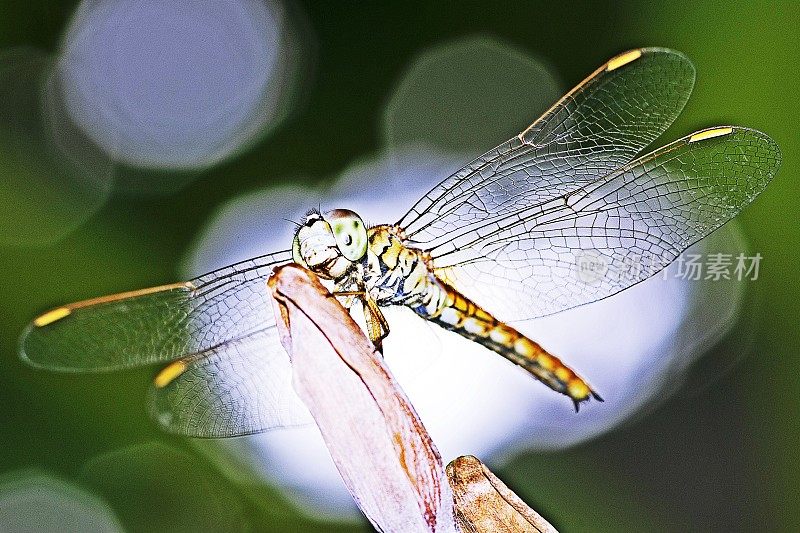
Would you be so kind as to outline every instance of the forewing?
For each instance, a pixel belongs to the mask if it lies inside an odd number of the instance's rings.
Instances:
[[[279,340],[277,328],[272,327],[263,331],[209,350],[200,355],[174,361],[156,376],[150,394],[150,411],[154,419],[169,432],[195,437],[227,437],[250,434],[279,427],[293,426],[312,422],[312,418],[292,387],[292,371],[289,358]]]
[[[781,155],[777,144],[762,132],[740,127],[721,127],[701,131],[677,141],[639,159],[603,179],[549,201],[452,237],[451,241],[431,250],[434,264],[444,279],[504,320],[522,320],[550,314],[609,296],[651,276],[675,259],[687,247],[706,236],[732,218],[764,189],[779,167]],[[593,267],[588,274],[577,269],[583,266]]]
[[[38,317],[24,330],[20,343],[21,357],[34,366],[63,371],[93,371],[117,369],[170,361],[207,350],[233,340],[245,337],[275,324],[266,281],[275,266],[291,261],[291,252],[284,251],[237,263],[196,278],[192,281],[104,297],[59,307]]]
[[[433,248],[445,241],[453,231],[480,225],[559,196],[600,178],[629,162],[668,127],[680,113],[693,88],[695,72],[691,62],[680,53],[666,49],[651,48],[633,50],[617,56],[601,67],[565,96],[525,131],[483,155],[432,189],[399,222],[412,243],[421,248]]]

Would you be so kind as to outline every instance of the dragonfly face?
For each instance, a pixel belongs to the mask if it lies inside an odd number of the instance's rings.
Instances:
[[[484,346],[519,365],[553,389],[579,403],[598,396],[579,376],[508,323],[545,316],[609,297],[657,273],[690,246],[732,219],[767,186],[781,164],[781,149],[765,134],[745,127],[722,125],[695,132],[649,153],[641,153],[671,125],[688,99],[695,81],[695,68],[683,54],[663,48],[641,48],[620,54],[598,68],[522,132],[470,162],[427,192],[395,223],[366,228],[359,216],[348,210],[310,213],[296,232],[292,248],[244,261],[183,282],[58,306],[34,319],[24,332],[20,344],[22,358],[31,365],[61,371],[110,370],[159,363],[169,363],[155,378],[150,410],[162,426],[175,433],[208,437],[241,435],[309,420],[291,386],[291,369],[276,328],[271,299],[265,285],[274,268],[294,260],[333,282],[338,297],[362,300],[368,333],[378,344],[389,328],[378,306],[405,305],[422,317]],[[575,272],[586,251],[603,262],[603,276],[588,283]]]
[[[337,280],[346,276],[354,264],[360,261],[365,257],[367,249],[367,230],[361,218],[354,212],[343,209],[337,209],[325,213],[309,212],[303,224],[299,226],[294,239],[292,248],[294,260],[324,278]]]

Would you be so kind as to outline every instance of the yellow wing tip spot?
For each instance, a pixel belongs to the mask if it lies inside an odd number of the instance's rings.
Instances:
[[[615,57],[608,61],[606,65],[606,71],[610,72],[636,60],[642,56],[642,49],[636,49],[621,54]]]
[[[187,361],[181,360],[176,360],[165,367],[154,377],[154,383],[155,387],[160,389],[165,387],[185,372],[188,367]]]
[[[727,135],[733,132],[733,127],[721,127],[719,128],[714,128],[705,130],[692,134],[689,138],[688,143],[692,143],[707,139],[713,138],[721,136]]]
[[[35,327],[42,327],[55,322],[71,314],[71,310],[67,307],[60,307],[45,313],[34,319],[33,323]]]

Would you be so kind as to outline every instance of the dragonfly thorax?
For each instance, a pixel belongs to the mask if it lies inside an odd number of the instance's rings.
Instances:
[[[298,228],[293,241],[293,259],[298,263],[308,268],[321,277],[331,279],[339,279],[347,275],[355,265],[365,259],[367,248],[367,232],[366,227],[360,217],[351,210],[337,209],[324,213],[313,211],[308,213],[303,223]]]
[[[368,232],[369,240],[366,268],[364,272],[364,284],[372,299],[380,305],[404,305],[416,310],[420,306],[427,306],[433,302],[433,306],[425,312],[435,313],[438,309],[438,304],[432,301],[438,299],[438,282],[429,266],[425,252],[410,246],[405,242],[402,227],[384,225],[370,228]]]

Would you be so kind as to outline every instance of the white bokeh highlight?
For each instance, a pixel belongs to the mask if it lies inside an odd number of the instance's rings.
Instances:
[[[576,444],[601,434],[666,397],[685,375],[685,369],[731,326],[740,305],[742,283],[689,281],[675,278],[673,271],[664,279],[660,274],[610,299],[517,326],[579,372],[605,397],[605,403],[589,402],[576,415],[570,400],[547,389],[525,372],[477,344],[428,324],[406,309],[387,309],[392,332],[385,342],[385,356],[447,462],[460,454],[474,454],[488,463],[518,448],[554,449]],[[284,218],[299,220],[310,207],[354,209],[369,223],[393,223],[428,189],[462,163],[440,154],[420,152],[384,155],[351,167],[327,192],[288,188],[250,193],[223,206],[210,223],[187,261],[187,275],[198,274],[233,262],[290,246],[294,226]],[[213,444],[249,464],[258,477],[285,486],[293,500],[317,513],[334,517],[355,516],[355,506],[345,490],[316,428],[287,429]],[[692,250],[737,251],[743,247],[732,224]]]
[[[69,112],[74,122],[116,160],[133,166],[173,170],[202,168],[222,160],[246,146],[266,130],[277,114],[283,94],[284,63],[294,61],[293,50],[284,45],[285,17],[280,4],[264,0],[191,0],[179,2],[108,0],[84,0],[77,9],[62,42],[59,64]]]
[[[480,346],[423,321],[406,309],[386,309],[392,331],[384,345],[387,362],[413,403],[446,462],[461,454],[475,454],[489,465],[521,449],[553,450],[589,440],[652,408],[678,387],[692,363],[729,329],[740,309],[743,283],[734,281],[712,283],[675,279],[673,266],[665,280],[659,275],[611,298],[546,318],[515,325],[577,370],[605,397],[605,403],[589,402],[576,415],[570,400],[547,389],[522,370]],[[430,188],[480,153],[523,129],[561,95],[554,76],[543,64],[503,44],[484,38],[470,38],[428,49],[411,64],[388,101],[382,122],[386,151],[354,164],[325,191],[296,186],[252,192],[222,205],[199,238],[185,265],[188,276],[290,246],[295,227],[284,219],[300,220],[309,208],[349,208],[359,213],[368,224],[394,223]],[[358,511],[339,478],[317,429],[313,427],[278,430],[250,437],[197,444],[224,465],[226,474],[251,482],[253,477],[284,487],[289,498],[315,516],[358,517]],[[732,223],[692,250],[740,251],[744,248]],[[430,95],[441,95],[441,101],[431,100]]]

